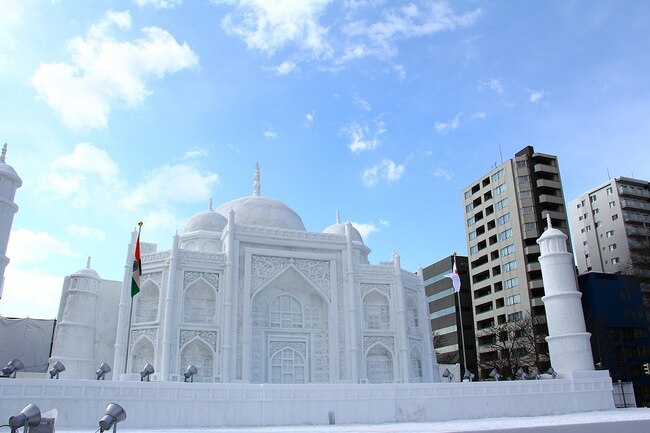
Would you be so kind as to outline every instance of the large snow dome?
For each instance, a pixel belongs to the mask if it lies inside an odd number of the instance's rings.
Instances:
[[[285,204],[277,200],[260,196],[249,196],[233,200],[223,204],[217,209],[217,213],[226,217],[231,209],[235,212],[235,222],[238,224],[259,226],[286,229],[301,231],[306,231],[305,227],[299,215]]]

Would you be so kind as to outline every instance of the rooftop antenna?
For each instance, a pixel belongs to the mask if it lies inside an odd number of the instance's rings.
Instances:
[[[501,145],[499,142],[498,147],[499,145],[499,150],[501,162],[502,165],[503,163],[503,157],[502,152]]]
[[[258,162],[256,162],[254,180],[253,191],[253,195],[256,196],[260,196],[260,166]]]
[[[608,180],[611,180],[610,171],[609,173],[609,169],[610,168],[606,167],[607,171]]]

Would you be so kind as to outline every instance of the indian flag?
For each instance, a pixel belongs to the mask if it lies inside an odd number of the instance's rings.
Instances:
[[[140,246],[140,232],[138,235],[136,242],[134,255],[131,288],[131,296],[133,297],[140,292],[140,277],[142,273],[141,265]]]

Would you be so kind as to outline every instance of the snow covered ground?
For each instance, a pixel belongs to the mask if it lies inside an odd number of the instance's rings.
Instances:
[[[580,413],[551,416],[495,418],[433,422],[411,423],[396,423],[372,425],[368,424],[334,425],[312,425],[261,427],[224,428],[175,430],[151,429],[157,433],[321,433],[424,433],[463,432],[554,433],[650,433],[650,409],[640,408]],[[142,430],[129,430],[128,418],[118,426],[118,433],[131,433],[142,432]],[[57,429],[57,433],[88,433],[88,431],[72,430],[61,431]]]

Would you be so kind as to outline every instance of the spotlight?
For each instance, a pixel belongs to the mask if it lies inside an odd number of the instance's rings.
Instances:
[[[499,381],[499,379],[501,376],[495,367],[489,374],[489,376],[493,378],[495,381]]]
[[[554,380],[557,376],[557,374],[552,367],[549,367],[549,368],[546,373],[546,374],[550,375]]]
[[[184,382],[193,382],[193,376],[197,374],[199,372],[198,371],[197,367],[191,364],[187,366],[187,368],[183,375],[184,375]]]
[[[450,369],[445,368],[444,373],[443,371],[442,377],[448,378],[448,381],[451,382],[452,382],[454,376],[455,375],[448,370]]]
[[[540,375],[539,370],[537,367],[532,367],[529,375],[529,379],[534,380],[540,379]]]
[[[103,362],[100,366],[98,370],[96,372],[97,380],[104,380],[105,378],[106,373],[108,373],[112,371],[110,366],[107,363]]]
[[[528,376],[522,366],[517,371],[515,375],[518,380],[524,380],[528,379]]]
[[[23,369],[24,367],[22,362],[18,359],[14,359],[8,363],[7,366],[2,369],[2,374],[6,377],[10,377],[13,373],[13,378],[17,377],[16,376],[16,372]]]
[[[155,372],[154,368],[151,364],[147,363],[143,368],[144,369],[140,372],[141,380],[142,381],[150,381],[150,375],[154,373]]]
[[[56,375],[56,379],[59,379],[59,374],[64,371],[65,371],[65,368],[64,364],[59,361],[57,361],[49,371],[50,377],[52,380]]]
[[[106,407],[105,414],[99,421],[100,432],[103,432],[113,427],[113,433],[117,432],[116,431],[116,424],[122,421],[126,418],[126,413],[124,409],[119,405],[115,403],[109,403]]]
[[[463,377],[463,381],[467,381],[469,382],[473,381],[473,380],[475,376],[470,370],[466,370],[464,375]]]
[[[16,432],[19,427],[25,426],[25,430],[28,430],[29,428],[38,426],[41,422],[41,414],[40,410],[37,406],[33,404],[29,404],[17,415],[10,417],[8,422],[12,433]]]

